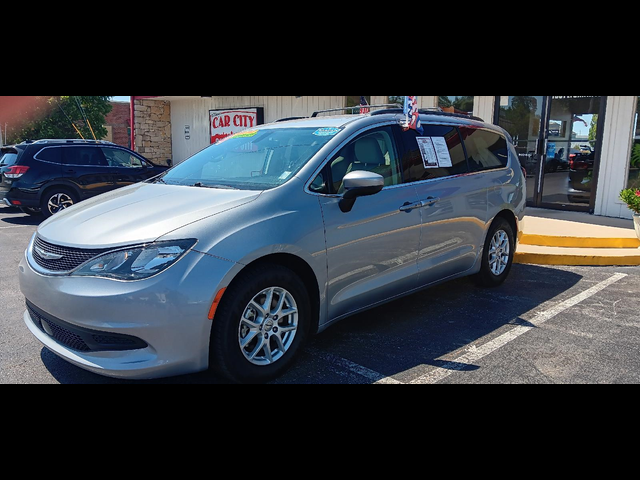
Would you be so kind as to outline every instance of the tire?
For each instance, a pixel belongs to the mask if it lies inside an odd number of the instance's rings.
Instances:
[[[77,196],[67,189],[59,188],[55,188],[45,192],[41,200],[41,211],[45,218],[48,218],[61,211],[72,206],[78,202]]]
[[[512,227],[506,219],[499,217],[493,223],[489,231],[482,256],[482,263],[480,272],[476,276],[476,281],[480,286],[488,288],[494,288],[503,284],[509,275],[512,267],[515,251],[515,235]]]
[[[266,383],[280,376],[290,367],[309,334],[311,322],[311,312],[309,295],[302,280],[292,271],[285,267],[274,264],[264,264],[241,273],[225,293],[214,318],[210,343],[210,364],[212,368],[229,380],[236,383]],[[272,299],[270,308],[265,308],[269,295]]]

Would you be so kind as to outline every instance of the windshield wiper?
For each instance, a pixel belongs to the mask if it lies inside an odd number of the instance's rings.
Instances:
[[[226,185],[217,184],[213,185],[208,185],[201,182],[198,182],[193,185],[193,187],[205,188],[220,189],[234,190],[238,190],[236,188]]]

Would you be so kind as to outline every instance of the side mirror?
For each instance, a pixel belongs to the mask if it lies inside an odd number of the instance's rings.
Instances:
[[[173,166],[173,162],[172,159],[167,159],[167,165],[168,167],[172,167]]]
[[[374,195],[380,192],[384,187],[384,177],[376,173],[364,171],[354,171],[345,176],[343,182],[345,192],[339,204],[340,208],[343,213],[347,213],[352,210],[357,198],[361,197]]]

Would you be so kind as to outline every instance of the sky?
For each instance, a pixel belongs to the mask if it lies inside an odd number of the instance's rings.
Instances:
[[[112,101],[125,102],[129,102],[130,100],[130,96],[113,96]]]

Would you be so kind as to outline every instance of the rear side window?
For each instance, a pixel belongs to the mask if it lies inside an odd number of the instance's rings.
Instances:
[[[508,166],[508,147],[506,139],[497,133],[486,130],[465,127],[460,129],[464,139],[469,161],[470,170],[474,172],[504,168]]]
[[[61,149],[62,151],[62,161],[64,165],[81,166],[108,166],[108,163],[100,148],[92,147],[65,147]]]
[[[424,135],[419,135],[415,130],[400,133],[404,140],[405,152],[403,158],[403,165],[406,182],[414,182],[464,174],[469,172],[464,150],[458,129],[452,126],[436,125],[424,125]]]
[[[37,160],[51,163],[60,164],[61,162],[61,148],[44,148],[33,157]]]

